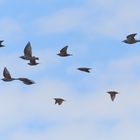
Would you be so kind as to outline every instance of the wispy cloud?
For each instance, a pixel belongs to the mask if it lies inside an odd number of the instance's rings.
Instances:
[[[86,17],[84,9],[78,8],[66,8],[64,9],[63,9],[49,16],[43,17],[38,20],[37,23],[41,31],[41,32],[48,33],[62,33],[79,29],[83,23],[84,19],[85,21],[85,15]]]
[[[20,33],[21,33],[22,29],[20,25],[15,19],[9,18],[2,18],[0,21],[0,25],[1,37],[4,38],[8,38],[6,39],[13,38],[11,39],[18,38]]]

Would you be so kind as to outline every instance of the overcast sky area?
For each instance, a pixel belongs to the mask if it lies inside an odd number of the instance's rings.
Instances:
[[[13,77],[26,77],[35,81],[36,84],[30,85],[26,85],[19,81],[5,82],[1,80],[0,85],[1,89],[0,96],[0,139],[3,140],[137,140],[140,136],[140,83],[140,43],[130,44],[126,44],[122,42],[128,34],[137,33],[136,39],[140,39],[140,1],[136,0],[131,1],[127,0],[71,0],[67,1],[61,0],[26,0],[22,1],[14,0],[0,0],[0,40],[4,40],[5,48],[0,48],[0,65],[1,79],[3,78],[3,70],[5,65]],[[26,61],[18,57],[23,55],[23,49],[29,40],[32,46],[33,55],[38,56],[40,64],[35,66],[29,66]],[[72,56],[63,58],[58,56],[59,50],[68,44],[68,51]],[[109,94],[105,93],[110,90],[115,90],[120,92],[112,103]],[[54,104],[54,97],[64,98],[66,101],[60,106]],[[91,73],[85,73],[77,70],[78,67],[88,67],[92,68]]]

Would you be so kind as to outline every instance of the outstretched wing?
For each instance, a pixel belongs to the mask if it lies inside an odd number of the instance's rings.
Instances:
[[[3,76],[8,79],[11,79],[11,77],[10,73],[6,67],[5,67],[3,71]]]
[[[67,50],[68,46],[66,46],[60,50],[60,53],[63,54],[67,54]]]
[[[55,104],[57,104],[57,100],[58,99],[54,98],[55,102]]]
[[[29,85],[36,83],[35,82],[27,78],[18,78],[18,80],[22,81],[24,84]]]
[[[135,38],[134,37],[138,34],[136,33],[132,34],[131,34],[127,36],[127,39],[131,40],[135,40]]]
[[[4,40],[0,40],[0,45],[3,41],[4,43]]]
[[[79,68],[78,69],[78,70],[90,73],[91,68],[83,67]]]
[[[32,43],[28,42],[24,49],[24,55],[28,57],[32,57],[32,49],[31,44]]]

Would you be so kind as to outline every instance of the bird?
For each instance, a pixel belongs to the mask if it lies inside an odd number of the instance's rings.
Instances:
[[[54,98],[55,102],[55,104],[61,105],[63,102],[64,101],[66,101],[64,99],[60,98]]]
[[[134,33],[134,34],[127,35],[125,40],[121,41],[128,44],[133,44],[139,42],[140,42],[140,40],[136,40],[135,37],[137,34],[138,33]]]
[[[79,67],[81,68],[76,68],[79,70],[85,72],[90,73],[91,68],[83,67]]]
[[[2,42],[4,42],[4,40],[0,40],[0,47],[5,47],[5,45],[2,45]]]
[[[4,81],[9,81],[18,80],[16,78],[12,78],[10,73],[6,67],[4,67],[3,74],[4,78],[1,79]]]
[[[66,46],[60,50],[60,53],[56,54],[62,57],[64,57],[72,55],[73,54],[68,54],[67,52],[68,46]]]
[[[116,94],[120,94],[116,91],[109,91],[106,93],[110,94],[111,99],[113,102],[116,96]]]
[[[35,82],[27,78],[16,78],[21,81],[25,84],[28,85],[35,84]]]
[[[40,64],[36,62],[36,58],[34,57],[33,57],[28,61],[31,61],[27,64],[33,66],[38,64]]]
[[[38,57],[32,56],[32,47],[30,41],[26,44],[26,45],[24,49],[24,56],[21,56],[19,57],[25,60],[29,60],[33,58],[34,57],[34,59],[39,60],[39,58]]]
[[[1,79],[4,81],[8,81],[19,80],[23,82],[24,84],[29,85],[36,83],[35,82],[27,78],[12,78],[10,73],[6,67],[4,67],[3,74],[4,78]]]

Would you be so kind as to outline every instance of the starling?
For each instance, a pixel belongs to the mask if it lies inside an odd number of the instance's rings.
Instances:
[[[140,42],[140,40],[136,40],[135,37],[137,34],[138,33],[133,33],[135,34],[131,34],[127,36],[125,40],[121,41],[128,44],[133,44],[139,42]]]
[[[4,67],[3,74],[4,78],[1,80],[5,81],[9,81],[18,80],[16,78],[12,78],[10,74],[10,73],[6,67]]]
[[[33,66],[38,64],[40,64],[36,62],[36,58],[34,57],[33,57],[28,61],[31,61],[27,64]]]
[[[34,56],[32,56],[32,47],[30,42],[28,42],[25,47],[24,50],[24,56],[21,56],[19,57],[25,60],[29,60],[33,58],[33,57],[37,60],[39,60],[39,58]]]
[[[19,78],[17,79],[21,81],[25,84],[28,85],[35,84],[35,82],[27,78]]]
[[[5,40],[0,40],[0,47],[5,47],[5,45],[2,45],[2,42]]]
[[[110,94],[111,99],[113,102],[117,93],[118,95],[118,92],[114,91],[109,91],[106,93]]]
[[[79,70],[85,72],[90,73],[91,68],[83,67],[79,67],[81,68],[76,68]]]
[[[72,55],[73,54],[68,54],[67,51],[68,46],[66,46],[60,50],[60,53],[56,54],[62,57],[64,57]]]
[[[61,105],[63,101],[66,101],[64,99],[60,98],[54,98],[55,102],[56,105],[58,102],[58,105]]]

